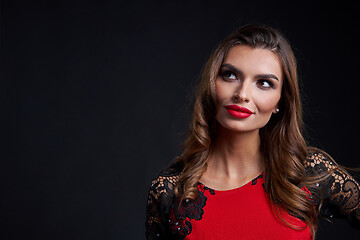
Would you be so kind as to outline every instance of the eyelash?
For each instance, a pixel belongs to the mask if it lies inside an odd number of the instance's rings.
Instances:
[[[264,83],[264,82],[268,83],[269,87],[265,87],[261,86],[259,87],[266,88],[274,88],[274,86],[272,82],[268,80],[264,79],[260,79],[256,82],[259,83],[259,82]]]
[[[221,77],[226,81],[234,81],[239,80],[235,73],[229,70],[225,70],[221,71]],[[265,79],[259,79],[256,84],[261,88],[263,89],[274,88],[274,84],[269,80]],[[270,86],[268,87],[264,87],[260,85],[257,84],[262,83],[263,83],[265,82]],[[230,79],[229,76],[232,76],[230,75],[234,75],[236,79]]]
[[[234,81],[234,79],[228,79],[230,78],[226,75],[233,75],[237,78],[235,79],[238,79],[236,75],[236,74],[231,71],[227,70],[225,70],[221,72],[221,74],[222,78],[226,81]]]

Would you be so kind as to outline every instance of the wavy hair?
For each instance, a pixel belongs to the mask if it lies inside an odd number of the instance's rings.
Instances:
[[[306,194],[299,186],[306,181],[304,162],[307,155],[307,145],[301,133],[303,125],[302,118],[302,108],[299,91],[296,60],[293,52],[288,42],[280,32],[267,26],[257,25],[247,25],[233,32],[229,37],[222,41],[212,53],[203,70],[202,77],[198,89],[188,136],[184,143],[182,154],[176,158],[175,162],[182,165],[183,169],[175,188],[175,194],[182,199],[195,199],[198,189],[197,185],[207,166],[207,160],[213,148],[216,134],[215,82],[222,64],[230,49],[237,45],[242,45],[269,50],[277,55],[281,63],[284,78],[281,96],[279,104],[280,112],[272,116],[266,126],[260,129],[261,149],[265,162],[265,190],[268,194],[273,211],[279,219],[292,228],[299,229],[300,227],[291,224],[281,217],[280,209],[284,209],[301,219],[310,227],[311,234],[315,239],[315,233],[318,223],[316,213]]]

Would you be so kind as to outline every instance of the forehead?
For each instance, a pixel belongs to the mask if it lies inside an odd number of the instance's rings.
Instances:
[[[223,62],[225,64],[230,64],[242,71],[245,74],[251,75],[264,74],[272,74],[276,75],[279,79],[283,79],[282,72],[282,66],[278,56],[273,52],[267,49],[259,48],[255,48],[245,45],[236,45],[230,49],[228,53]]]

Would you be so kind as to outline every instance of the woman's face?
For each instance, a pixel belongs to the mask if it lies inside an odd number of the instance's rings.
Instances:
[[[276,54],[266,49],[254,48],[244,45],[238,45],[231,48],[227,56],[224,60],[215,83],[217,110],[216,118],[221,126],[232,131],[243,132],[258,130],[267,124],[272,114],[276,113],[276,111],[281,95],[283,79],[281,64]]]

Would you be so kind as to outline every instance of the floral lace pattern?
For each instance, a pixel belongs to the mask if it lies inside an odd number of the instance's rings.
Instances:
[[[329,177],[323,180],[319,180],[315,185],[315,187],[309,187],[309,190],[312,194],[312,201],[319,207],[321,205],[319,212],[322,216],[330,218],[336,217],[341,218],[347,218],[354,227],[360,227],[360,184],[344,170],[337,165],[333,160],[324,153],[318,152],[309,153],[305,167],[307,173],[311,176],[319,176],[327,172],[331,173]]]
[[[146,216],[146,235],[147,239],[170,239],[171,237],[169,231],[169,223],[167,219],[169,219],[170,207],[173,201],[174,191],[173,189],[179,177],[179,174],[173,173],[170,171],[163,171],[159,177],[152,181],[148,196]]]
[[[170,230],[173,234],[178,234],[185,238],[185,237],[191,233],[192,229],[191,221],[192,219],[197,220],[201,220],[202,216],[204,213],[203,207],[206,205],[207,197],[204,195],[205,191],[209,191],[213,196],[215,193],[214,191],[200,184],[199,185],[199,190],[197,198],[194,200],[186,199],[180,207],[180,198],[175,198],[173,202],[170,207],[170,216],[169,220]]]
[[[147,208],[146,235],[147,239],[185,239],[185,237],[191,233],[192,229],[191,220],[201,220],[202,216],[204,212],[203,208],[206,204],[207,198],[204,194],[208,190],[211,195],[215,195],[215,191],[199,183],[199,190],[197,198],[193,200],[186,199],[180,206],[180,198],[176,198],[174,195],[174,187],[179,177],[179,173],[175,171],[170,171],[166,170],[161,173],[158,178],[152,181],[148,198]]]

